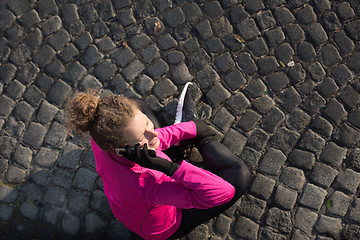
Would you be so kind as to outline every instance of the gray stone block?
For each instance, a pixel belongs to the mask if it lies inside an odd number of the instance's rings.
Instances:
[[[22,185],[20,189],[21,189],[21,194],[27,198],[25,199],[36,201],[41,200],[43,196],[43,192],[41,190],[40,186],[36,185],[38,184],[28,183],[26,183]],[[40,206],[39,204],[38,206]]]
[[[83,54],[81,58],[82,63],[86,65],[87,67],[91,67],[93,66],[103,58],[103,54],[101,54],[98,50],[96,46],[92,45],[90,45],[86,51]]]
[[[69,98],[72,93],[72,90],[70,86],[63,81],[61,80],[57,80],[56,83],[55,83],[47,94],[47,99],[48,101],[57,105],[61,105]]]
[[[25,91],[26,87],[21,83],[15,79],[9,83],[6,88],[5,93],[14,100],[17,100],[22,97]]]
[[[236,131],[232,129],[230,129],[226,134],[223,141],[223,144],[229,148],[234,154],[239,155],[240,155],[246,143],[247,138],[241,134]]]
[[[75,83],[81,79],[82,79],[86,72],[86,68],[83,66],[77,61],[74,62],[69,64],[66,69],[65,73],[63,75],[64,80],[73,86],[75,85]]]
[[[255,98],[260,96],[266,92],[267,88],[266,86],[260,78],[255,78],[257,79],[252,80],[244,89],[247,94],[248,95],[252,98]]]
[[[312,61],[316,56],[316,52],[313,46],[313,45],[308,42],[301,42],[303,43],[299,44],[297,51],[298,54],[303,61],[308,62]]]
[[[351,197],[348,196],[341,192],[337,191],[336,191],[328,198],[330,199],[326,201],[330,201],[331,205],[330,204],[330,208],[331,209],[327,208],[326,212],[337,216],[344,217],[347,212],[349,206],[351,202]]]
[[[90,213],[85,216],[85,232],[88,234],[93,234],[97,233],[101,230],[106,226],[106,222],[96,214],[94,213]]]
[[[239,92],[232,96],[231,96],[227,102],[227,104],[235,114],[237,116],[241,114],[246,111],[247,108],[250,104],[250,102],[245,96],[242,92]]]
[[[66,191],[60,188],[56,187],[49,186],[48,185],[47,190],[44,196],[44,201],[52,205],[59,207],[62,205],[66,198]]]
[[[266,221],[265,219],[266,225],[267,225],[284,233],[290,233],[290,232],[292,228],[292,221],[290,212],[284,211],[274,207],[269,210],[267,214]]]
[[[220,81],[220,77],[217,73],[211,66],[207,66],[207,67],[197,73],[196,77],[196,81],[197,81],[201,89],[207,89],[212,86],[216,83]]]
[[[228,71],[232,69],[235,65],[235,63],[232,58],[229,52],[227,52],[215,57],[214,63],[219,72],[223,72],[223,73]]]
[[[318,116],[311,122],[310,126],[312,130],[313,129],[316,132],[328,138],[330,138],[331,134],[332,134],[333,128],[331,124],[325,119],[320,116]]]
[[[25,202],[23,203],[22,203],[20,207],[20,211],[21,215],[27,218],[34,220],[36,220],[38,216],[39,210],[34,204],[35,203]]]
[[[214,225],[214,230],[221,236],[225,237],[227,233],[229,233],[230,228],[232,220],[228,217],[222,214],[220,214],[216,221]]]
[[[253,19],[249,18],[240,22],[236,25],[236,27],[242,37],[246,40],[250,40],[258,36],[260,36],[260,32],[257,27],[255,22]]]
[[[0,68],[0,79],[5,83],[10,83],[10,82],[14,76],[17,69],[16,66],[10,63],[4,63]]]
[[[287,210],[292,210],[295,205],[297,198],[297,192],[293,190],[287,188],[281,185],[279,185],[276,190],[275,193],[274,200],[276,205],[277,205],[281,208]]]
[[[154,94],[161,100],[163,100],[176,93],[177,89],[177,87],[172,83],[170,79],[166,78],[165,78],[156,83],[156,84],[153,89]]]
[[[206,95],[211,105],[215,106],[215,107],[226,101],[231,95],[220,83],[217,83],[208,91]]]
[[[80,160],[81,155],[83,151],[81,148],[71,143],[67,143],[63,149],[63,151],[60,158],[58,160],[58,166],[71,169],[74,170]]]
[[[30,176],[31,180],[38,185],[39,185],[43,186],[47,184],[47,181],[49,177],[50,173],[51,172],[47,169],[40,168],[38,167],[34,167],[31,171]]]
[[[341,31],[335,33],[334,35],[334,39],[341,52],[344,54],[346,54],[352,51],[355,47],[355,45],[353,41],[348,37],[344,31],[345,30],[341,30]]]
[[[66,43],[67,44],[70,40],[70,37],[67,31],[63,29],[61,29],[58,31],[50,37],[48,41],[51,46],[57,51],[64,47]]]
[[[190,56],[189,55],[187,60],[190,68],[194,68],[198,70],[200,70],[208,66],[211,61],[211,59],[210,57],[202,47],[201,49],[200,49],[191,55]]]
[[[310,176],[311,181],[316,184],[322,187],[326,188],[330,187],[331,184],[335,178],[338,172],[334,169],[327,165],[322,163],[316,163],[316,165],[314,167]]]
[[[299,143],[299,146],[304,149],[307,150],[309,150],[315,153],[316,153],[322,150],[322,149],[325,145],[325,140],[320,136],[316,133],[311,130],[308,130],[303,136]]]
[[[229,21],[226,17],[223,16],[218,19],[213,20],[212,23],[212,27],[214,35],[215,36],[222,39],[226,37],[226,36],[231,37],[233,37],[233,28]],[[233,50],[232,48],[231,50]]]
[[[105,60],[95,67],[94,72],[95,76],[101,80],[103,82],[109,80],[115,73],[117,69],[116,65],[111,62],[111,61],[107,59]]]
[[[308,29],[306,31],[308,34],[310,38],[315,45],[319,45],[327,41],[328,39],[327,33],[326,32],[323,28],[320,23],[315,23],[311,25],[310,25]]]
[[[341,219],[331,217],[323,215],[321,216],[320,216],[319,220],[316,226],[316,230],[320,233],[323,234],[327,234],[335,238],[338,238],[340,235],[342,228],[343,228]]]
[[[243,147],[242,145],[242,152],[240,156],[240,157],[251,170],[255,170],[256,167],[259,160],[261,156],[261,154],[257,151],[249,147]],[[243,141],[244,141],[247,139],[245,138]]]
[[[29,48],[24,44],[22,44],[12,50],[9,57],[12,62],[16,65],[19,66],[26,63],[30,58],[31,54],[31,52]],[[39,51],[33,56],[33,60],[40,65],[38,54],[38,52],[42,53],[41,50],[37,50]]]
[[[257,66],[254,61],[250,55],[251,54],[244,52],[246,53],[243,53],[239,54],[237,58],[237,62],[243,71],[246,75],[250,75],[254,74],[257,70],[258,69]]]
[[[176,85],[181,85],[191,81],[194,77],[190,74],[189,70],[185,64],[181,64],[171,69],[170,74],[171,74],[171,78]]]
[[[336,85],[335,80],[329,77],[325,77],[325,79],[318,84],[317,87],[317,91],[322,95],[325,97],[329,97],[334,95],[339,89],[340,88]]]
[[[274,13],[276,19],[279,23],[279,24],[283,26],[286,25],[295,21],[295,17],[294,16],[289,9],[285,7],[282,7],[275,10]]]
[[[153,79],[156,79],[162,76],[168,72],[169,71],[169,67],[164,60],[160,59],[159,59],[154,62],[148,67],[147,71]]]
[[[59,168],[55,168],[54,170],[53,168],[52,174],[50,178],[50,181],[53,185],[67,189],[69,189],[70,188],[72,183],[73,173],[70,172]]]
[[[99,211],[105,214],[109,214],[111,213],[111,209],[107,198],[103,191],[99,190],[95,190],[93,193],[91,203],[90,205],[92,209]]]
[[[256,240],[258,235],[259,225],[258,224],[254,222],[249,219],[242,216],[239,216],[236,221],[234,227],[234,232],[235,236],[239,238],[252,239]]]
[[[17,199],[19,195],[17,190],[14,188],[9,186],[3,185],[4,186],[0,186],[0,200],[4,203],[12,203]]]
[[[275,180],[272,179],[261,174],[257,174],[253,182],[252,183],[250,190],[253,193],[263,198],[263,199],[267,199],[271,196],[273,189],[275,185]]]
[[[23,137],[23,141],[24,143],[34,147],[40,147],[42,143],[46,133],[46,131],[45,127],[40,124],[32,122],[29,126],[25,132]]]
[[[80,168],[75,176],[73,184],[75,188],[83,190],[87,190],[90,191],[93,187],[98,177],[97,173],[92,170],[85,168]]]
[[[150,91],[155,84],[153,80],[149,77],[148,76],[143,74],[136,80],[135,85],[138,92],[142,95]]]
[[[4,221],[8,221],[12,216],[14,211],[13,209],[14,208],[5,204],[0,204],[0,219]]]
[[[83,213],[87,206],[89,201],[90,193],[86,191],[79,191],[71,190],[70,193],[68,202],[67,207],[73,214],[79,214]]]
[[[356,90],[350,86],[347,86],[342,93],[341,92],[340,98],[345,105],[352,109],[356,107],[360,101],[360,94],[358,94]],[[354,124],[355,126],[359,124]]]
[[[263,200],[258,199],[250,195],[245,195],[245,196],[241,202],[240,206],[238,207],[238,211],[243,215],[250,218],[256,222],[258,222],[264,213],[265,211],[266,206],[266,202]]]
[[[359,198],[355,198],[355,199],[352,204],[349,211],[349,219],[355,221],[359,223],[360,221],[360,200]],[[339,203],[341,204],[340,201]]]
[[[63,231],[68,234],[73,235],[77,235],[80,228],[81,222],[81,221],[79,218],[72,215],[68,213],[64,214],[61,220],[61,226]]]
[[[106,25],[104,21],[100,20],[96,22],[92,25],[91,34],[96,38],[101,38],[108,34],[110,30],[109,29],[107,25]],[[122,26],[120,25],[119,25],[120,27]],[[116,33],[113,34],[116,35]],[[113,24],[112,26],[114,26]]]
[[[98,90],[102,88],[103,86],[100,81],[93,76],[91,75],[86,75],[83,79],[78,86],[79,90],[84,92],[88,89],[96,89]]]
[[[270,73],[280,66],[276,60],[276,58],[272,56],[264,56],[260,58],[259,58],[257,63],[261,72],[265,75],[269,74]]]
[[[345,123],[343,123],[338,129],[336,133],[335,132],[335,137],[339,142],[339,144],[345,147],[353,147],[359,142],[360,138],[360,132],[356,129],[352,127]]]
[[[360,183],[360,173],[358,173],[350,169],[344,169],[346,170],[338,174],[338,175],[336,178],[334,185],[335,188],[343,191],[346,193],[354,194]]]
[[[267,142],[269,138],[270,138],[268,134],[261,129],[259,128],[258,128],[254,130],[248,140],[247,144],[252,147],[256,149],[256,150],[260,150],[263,149]]]
[[[15,161],[26,169],[27,169],[30,167],[30,163],[32,159],[32,156],[33,152],[30,148],[22,146],[23,145],[18,145],[15,152],[13,156],[13,160],[15,160]]]
[[[337,146],[335,143],[331,142],[329,143],[328,143],[322,152],[320,156],[320,159],[325,162],[328,163],[334,167],[340,167],[340,166],[342,163],[343,159],[347,158],[346,157],[347,150],[344,148]]]
[[[276,107],[273,107],[265,117],[263,120],[262,125],[264,129],[270,133],[274,133],[276,129],[280,126],[285,119],[285,116],[283,112]]]
[[[292,131],[284,127],[282,127],[274,134],[270,140],[270,145],[271,145],[278,148],[286,155],[288,155],[290,153],[297,142],[297,141],[300,136],[300,134],[294,131]]]
[[[180,7],[176,7],[172,9],[164,14],[164,18],[167,24],[171,27],[175,27],[185,22],[185,16],[183,12]]]
[[[276,21],[273,16],[271,11],[270,10],[266,10],[260,13],[256,16],[256,20],[260,28],[261,31],[266,30],[274,27],[276,23]]]
[[[60,8],[61,15],[64,23],[67,24],[68,24],[75,21],[79,19],[79,16],[77,12],[77,6],[74,4],[66,4]]]
[[[51,62],[56,53],[51,47],[47,45],[43,45],[40,49],[39,48],[35,54],[34,53],[33,59],[34,63],[38,64],[40,67],[44,67]]]
[[[248,109],[242,116],[237,125],[245,131],[248,132],[255,128],[262,116],[254,111],[250,109]]]
[[[272,148],[270,148],[264,155],[259,164],[258,169],[261,173],[273,176],[279,175],[278,174],[283,163],[285,162],[286,158],[284,154],[279,150]]]
[[[71,43],[69,44],[63,48],[59,54],[59,56],[64,63],[68,63],[69,62],[79,54],[79,52],[75,46]]]
[[[58,151],[54,150],[50,148],[41,148],[38,152],[34,159],[34,160],[39,166],[46,167],[53,167],[59,155]]]
[[[231,125],[235,118],[225,109],[227,108],[222,107],[216,112],[212,120],[212,123],[218,128],[222,131],[227,131],[227,130]]]
[[[299,169],[291,167],[287,167],[283,169],[279,178],[279,181],[282,183],[295,190],[301,190],[303,187],[306,181],[306,179],[303,171]]]
[[[286,26],[285,25],[284,30],[286,34],[290,40],[292,44],[299,43],[300,43],[305,40],[305,34],[302,28],[297,24],[290,24]]]
[[[327,192],[323,189],[312,184],[308,183],[306,185],[300,198],[299,201],[300,204],[315,210],[319,210],[322,205],[327,194]]]
[[[206,19],[196,25],[195,28],[197,31],[197,32],[203,40],[206,40],[213,36],[213,33],[210,22],[208,19]]]
[[[45,138],[45,140],[44,142],[50,145],[55,148],[61,148],[64,146],[66,138],[67,138],[68,134],[67,130],[66,129],[63,125],[56,122],[53,122]]]
[[[85,32],[80,35],[80,36],[76,38],[75,42],[74,42],[77,47],[82,50],[86,48],[92,41],[92,37],[91,36],[88,32]]]
[[[166,55],[167,61],[168,63],[174,65],[178,64],[184,61],[185,59],[185,58],[184,54],[180,51],[175,50],[170,52]]]
[[[265,95],[260,97],[254,101],[253,100],[253,105],[254,107],[259,113],[264,114],[268,113],[272,108],[275,104],[274,102],[269,96]]]
[[[295,214],[294,220],[294,224],[293,226],[308,234],[311,234],[315,223],[318,217],[318,214],[306,208],[299,207]]]
[[[9,158],[11,154],[15,149],[17,143],[15,139],[11,137],[5,136],[1,136],[0,139],[0,152],[2,156]]]

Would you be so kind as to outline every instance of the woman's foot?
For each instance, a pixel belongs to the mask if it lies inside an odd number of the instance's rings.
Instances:
[[[198,119],[198,115],[194,98],[194,92],[191,86],[189,86],[185,96],[183,108],[182,120],[180,121],[184,122],[191,121],[195,119]]]

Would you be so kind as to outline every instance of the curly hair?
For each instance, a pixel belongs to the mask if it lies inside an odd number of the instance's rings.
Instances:
[[[123,130],[128,125],[130,120],[134,115],[135,110],[139,108],[135,101],[121,95],[109,95],[100,97],[99,93],[92,89],[84,93],[77,93],[71,98],[66,107],[66,112],[68,116],[68,127],[70,130],[75,129],[76,133],[80,135],[84,133],[88,132],[95,142],[104,150],[110,151],[117,147],[126,145],[126,141]]]

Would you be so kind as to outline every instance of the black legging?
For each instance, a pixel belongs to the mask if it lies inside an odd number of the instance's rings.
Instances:
[[[196,146],[202,155],[204,168],[209,171],[219,176],[231,184],[235,189],[235,194],[231,200],[227,203],[219,206],[207,209],[181,209],[182,213],[182,217],[180,225],[178,229],[169,239],[174,239],[182,237],[189,233],[200,224],[217,216],[229,208],[243,195],[250,184],[251,180],[251,172],[244,162],[240,159],[226,147],[211,136],[207,136],[200,140]],[[157,119],[145,102],[141,101],[137,101],[140,105],[144,114],[146,114],[156,127],[161,127]]]

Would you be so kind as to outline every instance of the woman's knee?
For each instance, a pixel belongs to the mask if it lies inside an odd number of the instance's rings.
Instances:
[[[252,180],[252,174],[250,170],[247,166],[243,161],[239,159],[240,161],[236,164],[235,168],[237,169],[237,180],[234,184],[234,186],[236,190],[236,192],[239,192],[242,196],[242,193],[243,195],[250,185]]]

